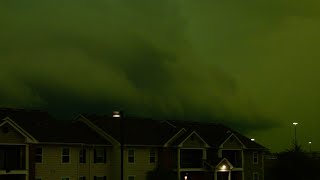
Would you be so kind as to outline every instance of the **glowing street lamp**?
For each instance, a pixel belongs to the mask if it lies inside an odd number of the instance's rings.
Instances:
[[[124,158],[124,121],[120,111],[114,111],[112,115],[113,118],[119,118],[120,120],[120,138],[121,154],[121,179],[119,180],[124,180],[124,169],[123,171],[124,166],[123,162]]]
[[[309,143],[309,152],[311,152],[311,146],[312,142],[311,141],[307,142]]]
[[[252,137],[251,141],[255,141],[254,137],[253,139]]]
[[[296,128],[298,124],[297,122],[293,122],[292,124],[294,125],[295,129],[295,136],[294,141],[296,147],[297,145],[297,133]]]

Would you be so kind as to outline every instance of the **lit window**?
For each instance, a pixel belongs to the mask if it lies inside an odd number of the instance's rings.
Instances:
[[[106,163],[107,158],[106,155],[106,149],[104,148],[98,148],[94,149],[94,163]]]
[[[82,163],[86,163],[86,149],[81,149],[79,152],[79,162]]]
[[[134,157],[135,153],[133,149],[129,149],[128,152],[128,162],[130,163],[134,163],[135,159]]]
[[[70,161],[70,149],[68,148],[62,148],[62,163],[69,163]]]
[[[256,172],[254,172],[253,175],[253,180],[259,180],[259,174]]]
[[[38,163],[42,163],[42,148],[36,148],[35,153],[35,162]]]
[[[135,176],[130,175],[129,177],[128,175],[128,180],[135,180]]]
[[[155,149],[151,149],[150,152],[149,156],[150,154],[149,161],[151,163],[155,163],[156,161],[156,150]]]
[[[253,164],[258,164],[258,152],[253,152]]]

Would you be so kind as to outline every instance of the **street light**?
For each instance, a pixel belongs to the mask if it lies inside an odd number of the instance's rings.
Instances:
[[[115,118],[119,118],[120,120],[120,138],[121,154],[121,179],[119,180],[124,180],[123,166],[123,162],[124,148],[124,120],[122,116],[122,113],[119,111],[114,111],[112,117]]]
[[[295,139],[294,137],[295,149],[297,146],[297,133],[296,128],[298,124],[297,122],[293,122],[293,124],[295,128]]]
[[[311,141],[307,142],[309,143],[309,152],[311,152],[311,146],[312,142]]]

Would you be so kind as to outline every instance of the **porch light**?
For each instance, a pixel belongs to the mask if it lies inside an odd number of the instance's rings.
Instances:
[[[187,180],[188,178],[186,174],[184,177],[184,180]]]
[[[226,168],[226,165],[222,165],[221,168],[222,170],[226,170],[227,166]]]

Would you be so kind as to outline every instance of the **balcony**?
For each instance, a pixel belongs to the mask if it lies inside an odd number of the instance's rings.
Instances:
[[[24,170],[27,168],[25,167],[26,163],[25,146],[7,145],[3,146],[0,146],[0,170],[4,170],[8,172],[12,170]]]
[[[203,168],[203,150],[199,149],[181,149],[180,154],[180,168]]]

